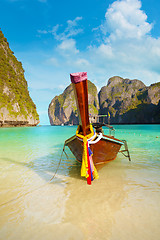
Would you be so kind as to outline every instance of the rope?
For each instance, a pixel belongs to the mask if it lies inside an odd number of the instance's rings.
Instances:
[[[89,142],[89,146],[90,144],[94,144],[100,141],[103,136],[101,132],[99,135],[97,133],[97,137],[98,135],[97,139]]]
[[[65,148],[65,143],[63,147],[63,148],[59,162],[56,170],[53,176],[46,184],[50,183],[55,177],[59,168],[59,166],[60,166],[63,154],[63,151],[67,157],[68,160],[68,157],[65,151],[64,152]]]
[[[68,160],[68,157],[65,151],[65,144],[64,144],[60,159],[58,165],[54,174],[50,180],[44,184],[36,188],[21,195],[19,195],[19,196],[12,199],[8,201],[1,204],[0,203],[0,207],[4,206],[17,200],[25,196],[38,190],[42,188],[48,184],[51,183],[51,182],[55,177],[57,173],[60,166],[63,154],[63,152],[64,152]]]

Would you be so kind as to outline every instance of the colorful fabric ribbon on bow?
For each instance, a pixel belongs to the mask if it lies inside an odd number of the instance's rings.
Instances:
[[[98,179],[99,177],[96,169],[93,162],[92,156],[93,154],[89,146],[89,142],[95,139],[96,135],[96,134],[93,129],[92,125],[90,125],[90,129],[91,133],[85,136],[79,133],[80,127],[79,125],[78,128],[76,132],[76,136],[77,136],[79,140],[83,141],[83,150],[82,161],[81,172],[81,176],[85,177],[87,178],[87,182],[90,186],[91,185],[91,181],[93,181],[93,179]]]

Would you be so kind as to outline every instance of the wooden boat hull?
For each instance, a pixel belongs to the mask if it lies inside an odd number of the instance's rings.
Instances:
[[[98,167],[98,165],[104,164],[115,159],[121,147],[124,143],[121,141],[113,137],[105,135],[104,134],[100,141],[94,144],[90,145],[90,147],[93,153],[93,161],[95,166]],[[83,143],[75,136],[74,136],[65,141],[65,145],[68,146],[71,151],[77,160],[77,161],[82,162],[83,147]]]

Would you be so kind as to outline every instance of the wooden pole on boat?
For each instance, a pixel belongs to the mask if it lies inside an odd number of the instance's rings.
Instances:
[[[79,118],[79,125],[81,126],[82,130],[82,134],[85,136],[90,133],[90,124],[89,119],[88,100],[88,87],[87,76],[87,72],[77,72],[79,73],[74,73],[70,74],[71,81],[73,86],[78,112]]]

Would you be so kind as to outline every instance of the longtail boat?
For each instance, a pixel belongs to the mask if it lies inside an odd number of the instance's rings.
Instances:
[[[105,125],[100,123],[90,124],[89,116],[88,99],[88,91],[87,72],[79,72],[70,74],[70,76],[75,96],[78,113],[79,119],[79,125],[75,135],[65,141],[65,146],[68,146],[71,151],[74,155],[77,160],[81,163],[81,176],[87,177],[87,183],[90,184],[92,180],[98,178],[98,174],[97,170],[107,162],[115,159],[117,155],[120,150],[121,146],[125,144],[125,142],[121,140],[117,139],[113,136],[109,135],[104,135],[102,130],[102,126]],[[111,126],[108,127],[112,130]],[[122,153],[127,150],[125,149]]]

